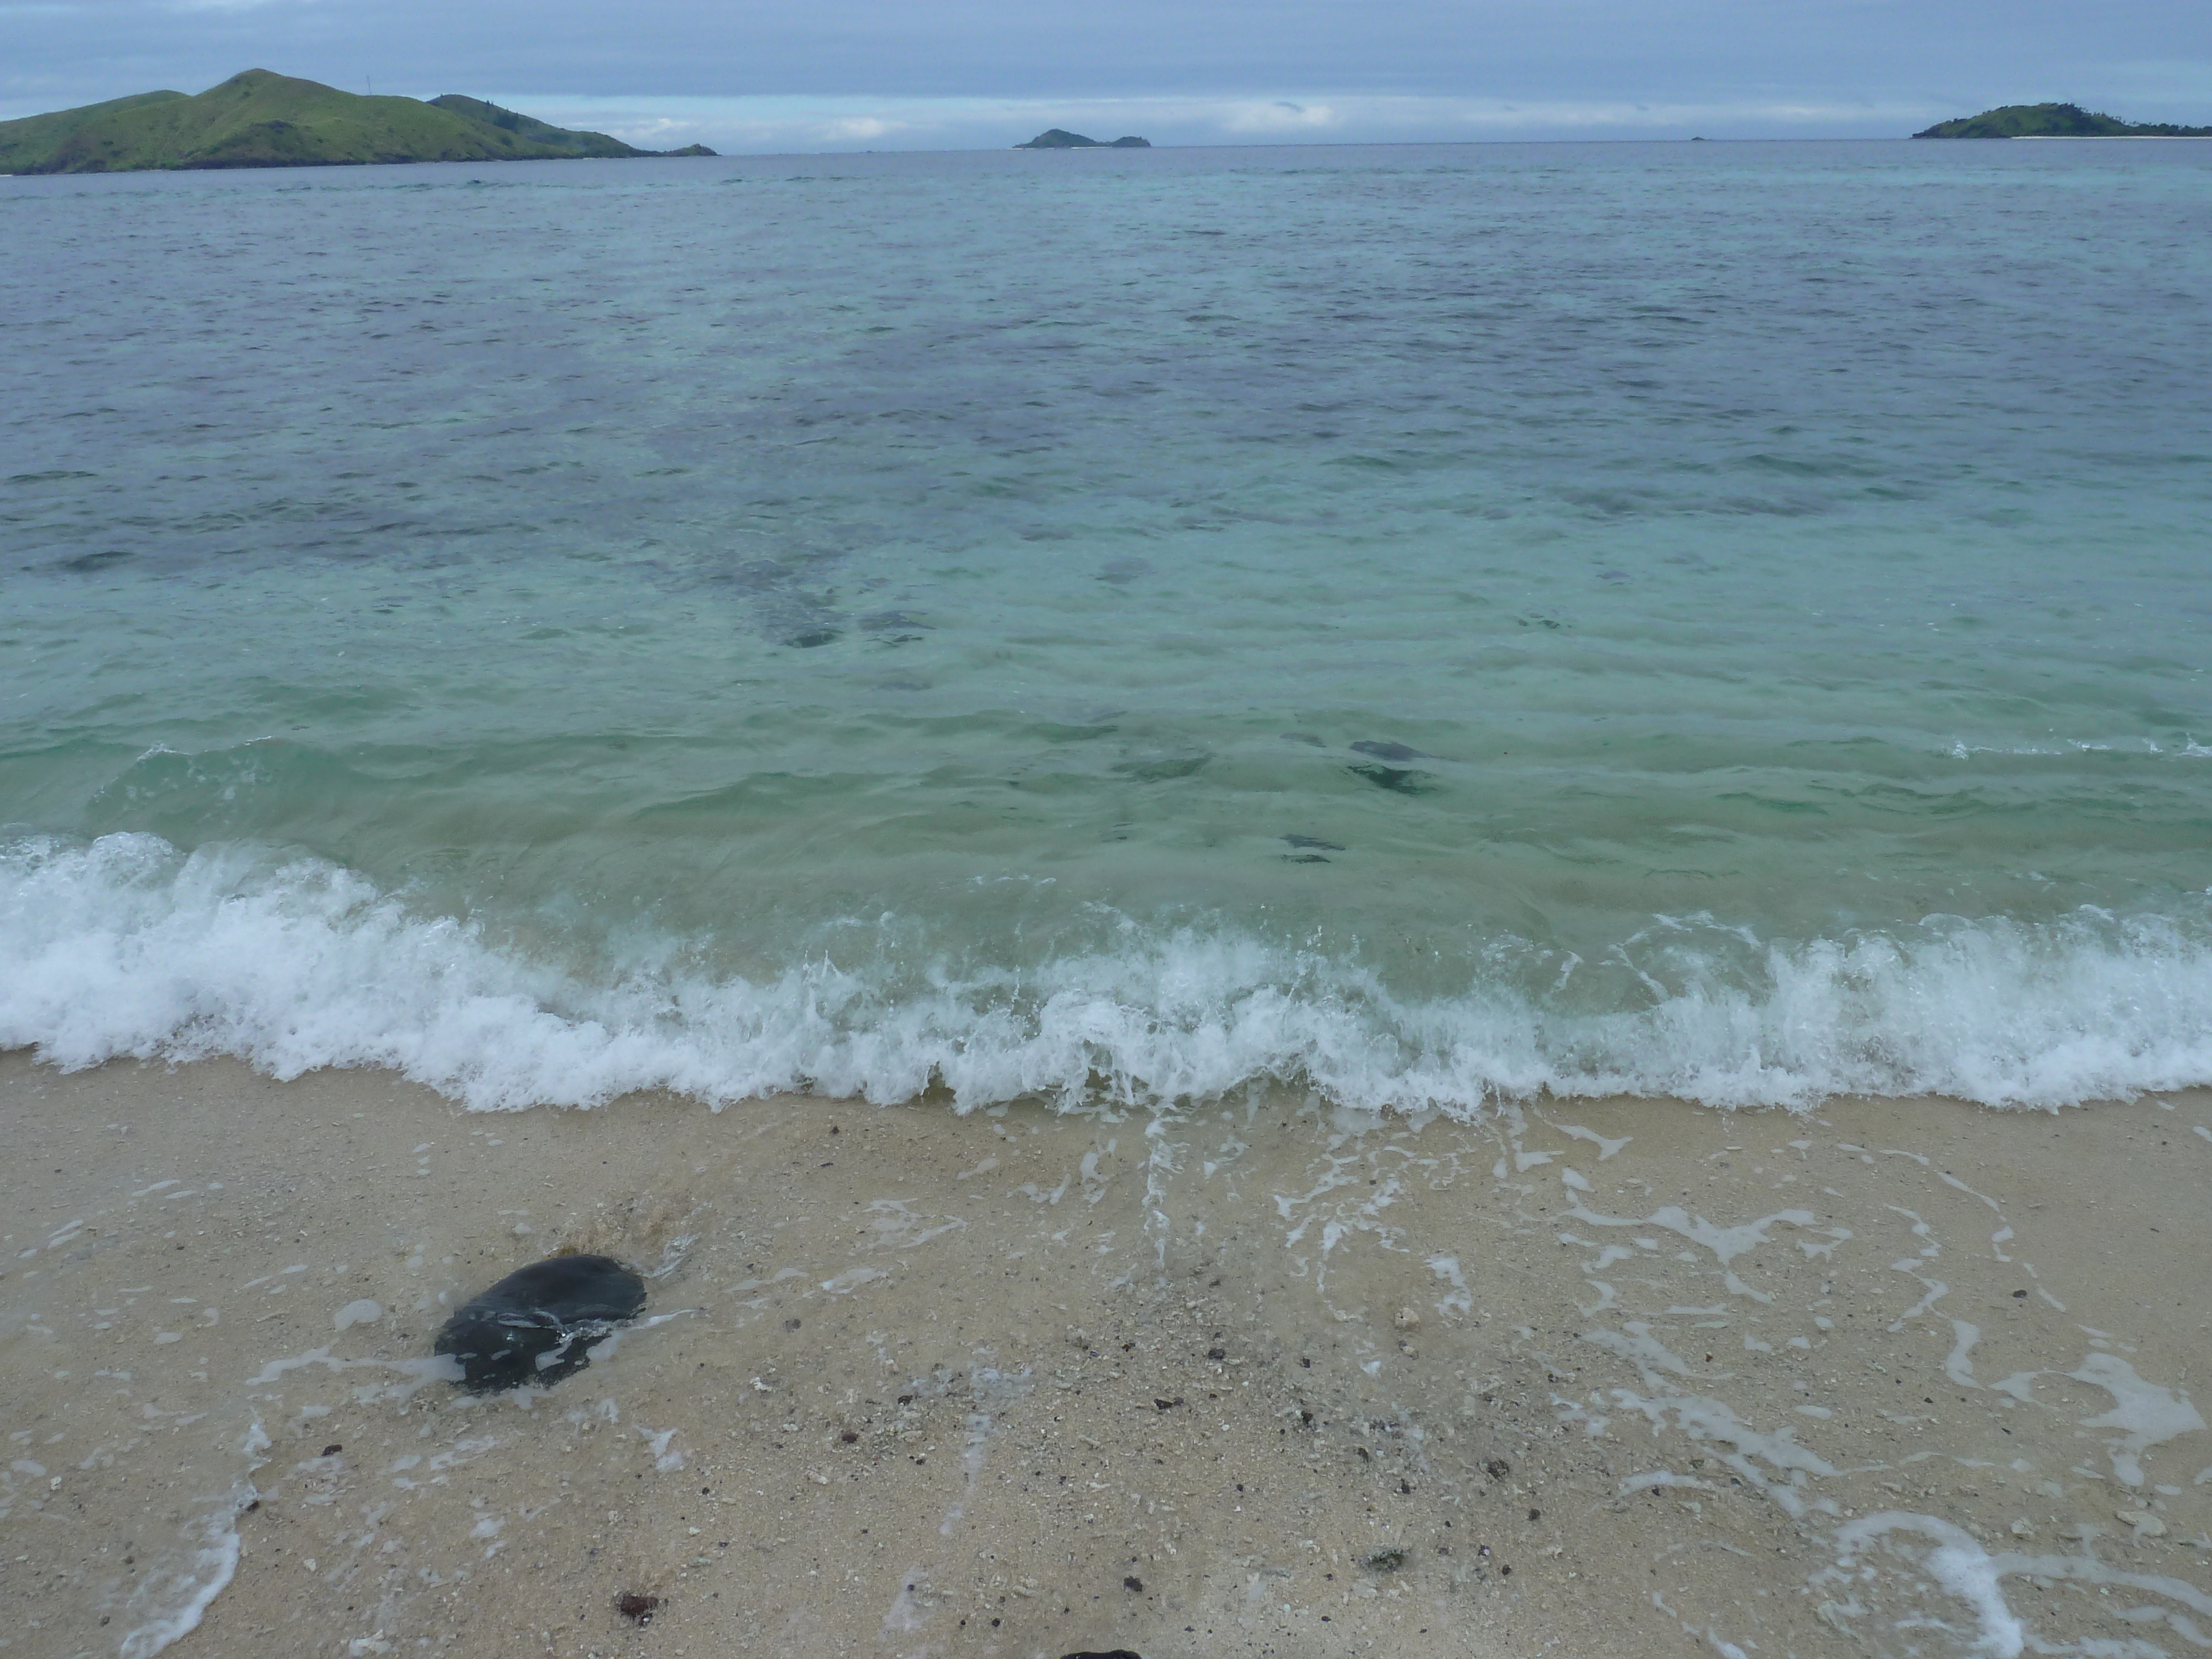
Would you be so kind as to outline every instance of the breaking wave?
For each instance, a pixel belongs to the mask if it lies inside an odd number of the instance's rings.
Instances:
[[[1375,969],[1223,931],[1126,929],[1120,947],[980,974],[909,963],[804,961],[756,979],[653,966],[597,979],[493,945],[475,924],[419,915],[356,872],[234,844],[184,854],[150,835],[114,835],[88,843],[32,836],[0,848],[0,1044],[70,1070],[121,1057],[176,1060],[233,1054],[282,1079],[321,1067],[386,1066],[477,1109],[597,1105],[635,1090],[670,1089],[716,1105],[794,1090],[890,1103],[939,1091],[959,1109],[1040,1095],[1062,1104],[1167,1108],[1264,1082],[1311,1089],[1345,1108],[1476,1115],[1501,1097],[1665,1095],[1723,1107],[1807,1107],[1832,1094],[1948,1095],[1994,1106],[2045,1108],[2212,1083],[2212,938],[2202,923],[2083,911],[2051,922],[1936,919],[1904,934],[1754,944],[1749,951],[1672,957],[1676,972],[1634,1006],[1570,1008],[1501,973],[1445,996],[1401,996]]]

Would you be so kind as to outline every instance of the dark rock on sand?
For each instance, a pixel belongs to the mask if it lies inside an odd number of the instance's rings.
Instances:
[[[552,1257],[520,1268],[471,1301],[449,1319],[434,1340],[434,1352],[458,1359],[463,1369],[462,1385],[475,1393],[506,1389],[527,1382],[550,1384],[588,1364],[588,1347],[641,1311],[647,1292],[639,1274],[610,1257],[579,1255]]]

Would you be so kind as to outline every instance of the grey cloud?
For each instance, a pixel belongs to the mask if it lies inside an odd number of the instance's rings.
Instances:
[[[252,64],[358,88],[373,76],[380,89],[644,97],[832,94],[897,99],[1209,95],[1307,106],[1337,95],[1753,108],[1781,104],[1906,106],[1964,113],[1993,101],[2062,96],[2117,104],[2136,118],[2211,119],[2212,11],[2202,0],[2120,0],[2094,9],[2055,0],[1686,0],[1678,5],[1588,0],[1132,0],[1082,7],[1039,7],[1031,0],[759,0],[740,6],[633,0],[616,9],[580,0],[413,0],[368,7],[351,0],[270,0],[256,4],[90,0],[80,5],[0,5],[0,106],[15,114],[165,85],[192,92]]]

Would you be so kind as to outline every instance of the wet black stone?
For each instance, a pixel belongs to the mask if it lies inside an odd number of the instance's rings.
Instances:
[[[611,1257],[565,1255],[547,1259],[519,1269],[468,1303],[449,1319],[435,1337],[433,1352],[455,1358],[463,1366],[462,1385],[473,1392],[497,1391],[531,1382],[550,1384],[588,1364],[588,1347],[642,1310],[646,1293],[641,1276]]]

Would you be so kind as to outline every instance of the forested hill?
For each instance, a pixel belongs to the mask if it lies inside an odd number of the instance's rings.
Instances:
[[[2088,112],[2072,103],[2047,103],[2036,105],[2000,106],[1975,116],[1942,122],[1912,136],[1917,138],[2103,137],[2212,137],[2212,127],[2190,127],[2155,123],[2130,123],[2104,114]]]
[[[357,95],[313,82],[251,69],[195,97],[172,91],[155,92],[0,124],[0,173],[46,173],[319,166],[400,162],[632,157],[653,155],[603,134],[567,131],[478,100],[451,94],[428,103],[407,97]],[[681,154],[713,154],[696,146]]]

